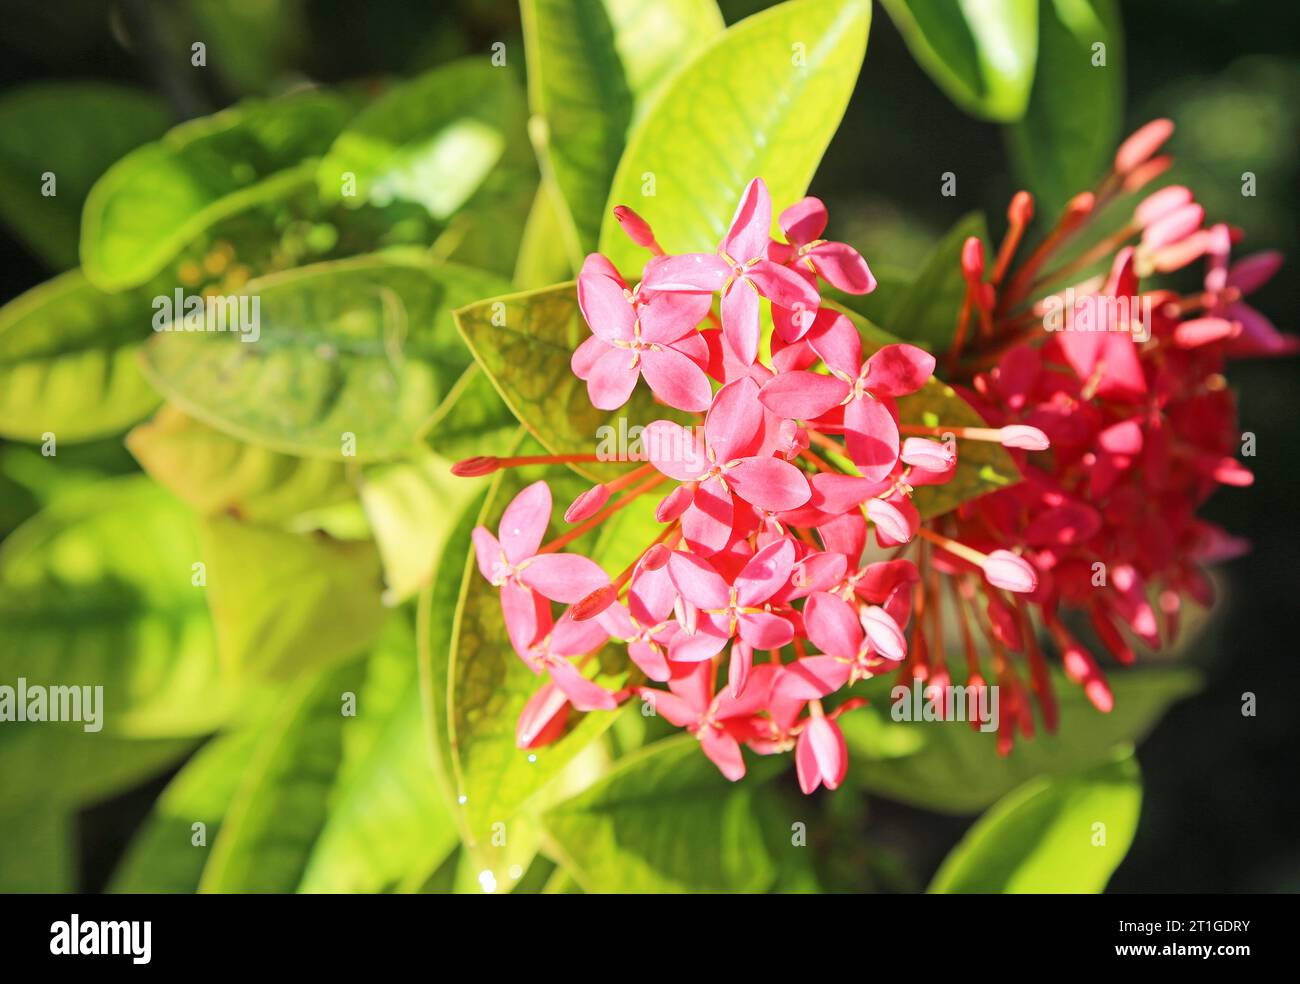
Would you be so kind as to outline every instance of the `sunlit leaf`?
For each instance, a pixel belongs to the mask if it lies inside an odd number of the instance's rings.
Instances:
[[[902,34],[916,60],[955,103],[974,115],[997,121],[1017,120],[1025,112],[1035,71],[1038,38],[1037,25],[1038,0],[883,0],[884,6]]]
[[[864,56],[871,9],[867,0],[789,0],[736,23],[697,52],[689,64],[673,75],[629,134],[604,213],[599,247],[627,275],[640,270],[648,255],[624,236],[613,216],[613,205],[628,204],[648,220],[668,252],[712,251],[720,241],[746,184],[756,175],[764,178],[778,209],[803,196],[852,94]]]
[[[1142,797],[1141,774],[1136,760],[1129,751],[1114,760],[1071,775],[1035,779],[1007,795],[981,817],[941,865],[928,891],[943,894],[972,893],[1020,894],[1025,893],[1100,893],[1127,853],[1137,827]]]

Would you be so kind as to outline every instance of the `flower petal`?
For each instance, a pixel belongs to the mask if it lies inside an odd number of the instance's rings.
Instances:
[[[734,355],[746,366],[752,365],[756,359],[761,336],[759,295],[756,287],[746,279],[740,279],[731,283],[723,294],[721,302],[721,317],[724,336]]]
[[[746,376],[724,386],[715,394],[712,405],[706,417],[704,428],[708,449],[716,462],[725,463],[753,452],[763,426],[763,410],[758,398],[759,392],[758,383]]]
[[[897,463],[899,451],[899,437],[898,426],[888,407],[882,401],[865,398],[853,399],[845,408],[844,421],[847,451],[866,479],[879,481],[887,477]]]
[[[876,281],[864,258],[852,247],[840,242],[826,242],[816,246],[807,254],[818,274],[833,286],[850,294],[868,294],[876,288]]]
[[[866,378],[867,385],[876,395],[901,396],[915,392],[922,388],[932,375],[936,364],[934,356],[919,347],[902,343],[886,345],[876,352],[868,359],[869,372]]]
[[[783,648],[792,641],[794,634],[793,626],[786,619],[768,612],[742,614],[737,620],[739,634],[742,640],[754,648],[767,650]]]
[[[587,377],[587,387],[590,400],[596,408],[608,411],[619,409],[627,403],[639,377],[639,371],[633,364],[633,354],[627,349],[610,347],[591,368]]]
[[[820,238],[826,227],[828,216],[826,207],[820,199],[812,196],[807,196],[784,210],[779,216],[779,226],[789,242],[797,246],[808,244]]]
[[[807,479],[800,469],[780,458],[749,457],[740,460],[726,470],[726,476],[738,495],[747,502],[761,509],[773,512],[780,512],[797,508],[808,502],[811,494]]]
[[[781,372],[763,385],[759,397],[764,406],[773,412],[788,419],[813,420],[840,404],[852,389],[848,383],[836,377],[808,371]]]
[[[598,254],[592,254],[587,257],[578,279],[577,292],[580,309],[592,332],[606,341],[631,341],[636,314],[625,292],[625,285],[621,280],[608,275],[609,261]]]
[[[534,555],[541,544],[551,517],[552,497],[549,487],[545,481],[537,481],[520,491],[503,512],[498,531],[501,544],[509,563],[516,565]]]
[[[760,294],[779,306],[799,312],[816,312],[821,301],[815,285],[795,271],[767,260],[762,260],[746,270],[746,276],[755,286]]]
[[[731,269],[725,261],[715,253],[694,253],[662,257],[646,266],[642,287],[659,291],[715,292],[722,288],[731,273]]]
[[[663,474],[679,481],[693,481],[706,471],[707,461],[699,429],[688,429],[670,421],[658,420],[646,425],[641,436],[641,445],[646,458]]]
[[[652,391],[666,404],[677,409],[694,412],[702,412],[708,409],[714,395],[705,372],[694,362],[685,355],[670,347],[656,348],[641,351],[641,370]]]
[[[556,553],[536,556],[520,571],[520,579],[546,598],[565,604],[576,603],[592,592],[609,583],[609,578],[597,564],[588,558],[573,554]]]
[[[735,260],[742,263],[764,254],[770,238],[771,218],[771,201],[769,192],[762,178],[754,177],[744,190],[721,246],[722,250]]]
[[[825,654],[850,659],[855,658],[861,648],[864,636],[863,628],[852,607],[837,596],[827,593],[815,593],[809,596],[804,611],[804,624],[809,640]]]
[[[734,518],[734,506],[731,494],[717,478],[711,478],[697,486],[691,502],[682,515],[683,535],[688,545],[699,554],[711,555],[724,549],[731,540]]]
[[[730,592],[728,584],[711,564],[703,558],[689,552],[675,551],[668,561],[668,571],[673,584],[684,599],[701,609],[722,609],[728,605]]]
[[[551,679],[565,694],[574,708],[580,711],[611,710],[617,708],[617,702],[613,694],[584,677],[568,660],[556,659],[548,663]]]

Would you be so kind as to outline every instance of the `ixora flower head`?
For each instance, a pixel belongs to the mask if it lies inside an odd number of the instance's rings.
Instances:
[[[620,409],[642,383],[665,413],[644,425],[641,461],[578,496],[563,514],[570,528],[545,543],[553,509],[546,483],[526,485],[506,507],[497,531],[473,531],[479,571],[500,593],[504,621],[517,656],[542,679],[517,726],[518,745],[536,749],[564,733],[572,713],[607,711],[634,697],[692,736],[729,780],[745,775],[745,754],[792,753],[803,791],[839,786],[849,761],[838,718],[865,703],[855,687],[882,674],[941,696],[953,677],[944,648],[945,625],[956,624],[967,691],[999,690],[998,750],[1009,753],[1016,735],[1058,723],[1045,640],[1051,639],[1066,674],[1102,713],[1114,704],[1098,650],[1120,664],[1134,661],[1133,641],[1155,648],[1173,634],[1183,595],[1207,602],[1212,590],[1199,565],[1224,556],[1235,541],[1194,514],[1217,484],[1248,485],[1250,474],[1229,456],[1237,425],[1221,369],[1229,356],[1287,354],[1297,346],[1243,300],[1278,268],[1274,253],[1230,261],[1237,234],[1222,224],[1203,229],[1204,212],[1185,188],[1163,189],[1136,202],[1130,225],[1060,259],[1060,246],[1082,239],[1099,208],[1136,193],[1163,169],[1149,164],[1171,128],[1147,126],[1126,143],[1100,186],[1075,198],[1030,254],[1015,266],[1034,202],[1020,191],[1008,210],[1009,229],[991,265],[978,238],[967,242],[952,262],[966,289],[947,350],[935,352],[863,331],[851,313],[821,299],[820,284],[863,295],[876,287],[866,262],[851,246],[823,239],[827,210],[815,197],[789,204],[772,236],[772,201],[761,177],[745,186],[725,236],[713,252],[667,254],[648,223],[625,205],[614,210],[619,225],[649,256],[634,285],[601,254],[587,257],[577,283],[578,304],[592,334],[572,354],[572,369],[599,410]],[[621,573],[562,550],[653,490],[658,524]],[[1205,288],[1192,296],[1141,288],[1140,279],[1205,259]],[[480,475],[515,466],[596,460],[593,455],[470,458],[454,467],[459,475]],[[967,466],[962,449],[983,442],[1014,466],[1019,481],[980,485],[979,456]],[[628,680],[617,692],[593,679],[611,642],[626,647]],[[1044,313],[1069,287],[1058,330],[1045,330]],[[766,332],[760,297],[772,303]]]

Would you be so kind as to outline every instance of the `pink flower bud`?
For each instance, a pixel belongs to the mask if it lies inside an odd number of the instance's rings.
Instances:
[[[617,221],[624,232],[636,245],[646,248],[653,248],[657,245],[654,234],[649,225],[641,216],[628,206],[618,205],[613,210]]]
[[[1015,193],[1012,198],[1008,208],[1007,216],[1009,224],[1014,227],[1025,227],[1032,221],[1034,213],[1034,199],[1030,193],[1022,190]]]
[[[1047,450],[1050,446],[1050,442],[1046,434],[1037,427],[1017,424],[1003,427],[1000,431],[1000,443],[1005,447],[1033,451],[1040,451]]]
[[[452,474],[459,477],[481,477],[497,471],[500,465],[500,459],[494,456],[478,456],[459,461],[452,465],[451,470]]]
[[[1037,587],[1038,579],[1036,571],[1030,563],[1021,557],[1007,550],[999,549],[989,554],[985,559],[982,566],[984,575],[991,585],[1018,593],[1032,593]]]
[[[920,437],[908,437],[903,442],[900,457],[907,464],[934,472],[943,472],[955,461],[955,454],[951,446],[945,443]]]
[[[1161,118],[1152,121],[1141,127],[1126,139],[1118,148],[1114,161],[1114,169],[1117,174],[1126,175],[1137,167],[1150,159],[1170,137],[1174,129],[1172,120]]]
[[[656,510],[656,520],[661,523],[671,522],[679,518],[693,500],[693,491],[689,486],[683,485],[674,489],[660,502]]]
[[[601,509],[610,498],[610,491],[608,487],[602,484],[598,484],[578,495],[573,501],[564,514],[565,521],[569,523],[575,523],[589,518]]]
[[[967,237],[963,245],[960,259],[963,277],[969,281],[976,281],[982,278],[984,270],[984,254],[982,241],[977,236]]]
[[[1137,207],[1134,212],[1134,217],[1137,223],[1144,228],[1158,221],[1178,208],[1193,202],[1193,193],[1186,186],[1172,185],[1159,190],[1146,197]]]

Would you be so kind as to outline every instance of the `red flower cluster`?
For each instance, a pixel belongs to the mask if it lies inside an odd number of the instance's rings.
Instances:
[[[580,307],[593,333],[573,355],[572,368],[602,410],[622,407],[642,379],[661,405],[704,416],[699,427],[656,420],[641,435],[647,463],[578,496],[564,516],[575,528],[543,546],[553,501],[544,481],[525,488],[507,508],[496,535],[480,527],[473,536],[481,574],[500,589],[505,623],[519,658],[548,680],[527,705],[516,731],[520,747],[537,747],[563,734],[570,711],[611,710],[635,693],[676,726],[689,730],[728,779],[744,775],[742,745],[761,755],[793,750],[802,789],[839,786],[848,764],[838,716],[862,703],[851,696],[829,710],[822,702],[862,679],[891,671],[924,682],[939,701],[951,679],[943,643],[945,581],[966,651],[965,685],[976,693],[991,679],[1001,690],[999,749],[1008,752],[1015,732],[1033,733],[1035,698],[1047,729],[1055,729],[1056,711],[1037,621],[1059,645],[1065,670],[1104,712],[1112,702],[1099,663],[1066,625],[1066,608],[1084,611],[1101,642],[1120,663],[1134,659],[1125,631],[1153,647],[1173,626],[1182,592],[1207,601],[1209,585],[1197,565],[1235,550],[1234,541],[1195,517],[1195,509],[1217,484],[1247,484],[1250,475],[1229,455],[1237,439],[1234,408],[1220,372],[1226,356],[1291,351],[1295,345],[1241,299],[1276,269],[1276,257],[1253,257],[1228,267],[1226,253],[1238,234],[1224,225],[1203,229],[1203,212],[1184,188],[1167,188],[1145,199],[1126,228],[1048,269],[1105,204],[1146,184],[1168,164],[1154,155],[1170,129],[1161,121],[1130,137],[1098,190],[1074,199],[1057,225],[1014,273],[1010,268],[1033,209],[1023,191],[1011,202],[1009,231],[987,276],[980,240],[969,241],[960,262],[968,288],[946,361],[949,377],[990,426],[964,428],[901,420],[896,399],[924,388],[937,366],[935,357],[914,345],[891,344],[866,355],[858,329],[841,311],[820,301],[819,281],[859,295],[875,288],[867,262],[848,245],[821,240],[827,211],[808,197],[779,216],[784,241],[770,239],[771,202],[761,178],[750,182],[716,253],[666,256],[645,221],[623,206],[615,211],[627,235],[652,253],[639,284],[631,288],[599,253],[587,258],[577,285]],[[946,483],[959,460],[950,438],[999,442],[1014,454],[1025,480],[924,523],[911,498],[916,487]],[[656,509],[663,529],[626,570],[611,580],[594,561],[559,550],[665,480],[675,483]],[[644,684],[609,692],[585,672],[610,638],[622,641]],[[1138,277],[1177,269],[1205,255],[1211,267],[1202,292],[1139,291]],[[483,474],[513,464],[572,459],[474,458],[455,466],[458,474]],[[1044,289],[1113,256],[1109,274],[1050,295]],[[770,300],[775,331],[763,356],[759,297]]]

